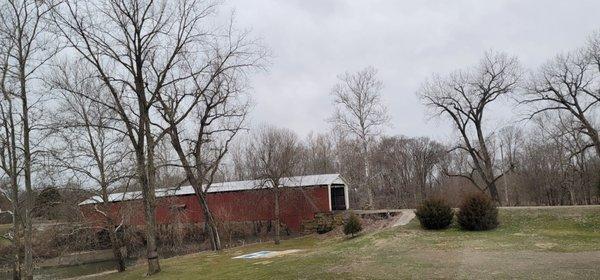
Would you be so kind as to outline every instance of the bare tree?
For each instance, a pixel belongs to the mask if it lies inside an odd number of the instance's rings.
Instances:
[[[335,144],[331,134],[316,134],[310,133],[304,142],[304,145],[302,163],[303,167],[301,169],[307,173],[305,174],[320,174],[337,172],[338,166],[335,151]]]
[[[442,164],[445,157],[445,146],[428,138],[410,138],[399,136],[388,137],[384,136],[374,146],[372,153],[372,165],[376,171],[373,175],[374,180],[384,188],[375,191],[375,197],[379,204],[387,207],[396,208],[401,207],[405,208],[414,207],[431,192],[439,182],[442,176]]]
[[[552,60],[543,65],[532,77],[526,88],[526,92],[521,102],[530,105],[533,110],[529,116],[531,118],[543,112],[567,113],[573,116],[577,122],[572,127],[589,138],[589,143],[583,146],[580,152],[594,147],[597,155],[600,159],[600,137],[595,119],[594,112],[600,104],[600,88],[598,82],[600,78],[600,38],[590,42],[590,47],[586,50],[580,50],[557,56]]]
[[[224,158],[229,149],[231,142],[241,129],[249,108],[245,75],[249,70],[259,67],[265,56],[264,49],[252,41],[248,40],[246,32],[238,36],[232,33],[231,25],[223,37],[226,43],[222,45],[218,41],[205,51],[206,59],[197,64],[190,64],[182,70],[192,69],[190,73],[179,75],[190,77],[174,83],[165,89],[157,98],[159,111],[167,124],[166,129],[181,166],[194,190],[197,200],[202,207],[213,250],[221,250],[221,244],[216,219],[213,215],[208,204],[207,195]]]
[[[246,165],[246,148],[247,148],[245,144],[249,141],[250,137],[249,133],[240,133],[240,135],[234,139],[224,163],[225,165],[226,177],[228,181],[238,181],[250,179],[252,178],[252,176],[249,169]]]
[[[280,244],[280,188],[283,184],[282,179],[294,175],[297,171],[300,159],[301,147],[296,134],[290,130],[268,126],[264,126],[254,133],[253,137],[247,147],[246,154],[246,166],[249,167],[254,178],[263,182],[260,187],[267,188],[271,188],[274,196],[275,232],[275,244]]]
[[[340,173],[349,183],[349,205],[362,206],[369,204],[369,196],[365,194],[365,184],[361,183],[365,181],[364,174],[364,158],[361,152],[362,144],[358,139],[350,139],[341,135],[335,135],[335,150],[335,158],[338,163],[338,168],[335,170]]]
[[[32,183],[32,167],[39,144],[32,133],[40,128],[36,124],[36,120],[41,119],[39,105],[41,96],[39,88],[36,88],[35,80],[39,77],[39,72],[56,53],[59,49],[51,32],[47,16],[56,7],[53,1],[17,0],[9,0],[0,4],[0,37],[7,48],[3,49],[7,54],[8,60],[5,64],[4,89],[4,101],[8,101],[7,114],[15,115],[19,121],[8,125],[14,127],[18,123],[19,128],[10,132],[14,134],[17,130],[20,134],[12,136],[19,140],[14,143],[19,143],[17,150],[22,160],[22,173],[25,190],[24,210],[21,217],[23,224],[24,236],[23,240],[24,250],[23,270],[20,276],[15,274],[15,278],[33,279],[32,236],[33,236],[32,213],[34,201]],[[20,108],[13,106],[16,102],[20,103]]]
[[[410,139],[408,142],[408,151],[410,158],[408,164],[413,166],[414,170],[414,177],[421,199],[425,199],[428,193],[433,187],[438,180],[439,174],[441,170],[441,163],[443,162],[445,155],[444,156],[445,147],[439,143],[425,137],[420,137],[418,138]]]
[[[551,145],[551,149],[546,149],[541,152],[550,155],[546,161],[542,161],[545,167],[554,167],[546,174],[546,178],[535,178],[542,182],[546,182],[546,192],[547,204],[553,205],[566,204],[578,204],[586,202],[579,202],[576,196],[579,194],[586,196],[586,192],[593,187],[594,176],[589,176],[589,168],[594,174],[593,165],[593,159],[597,159],[597,156],[591,155],[584,147],[589,144],[589,139],[584,134],[580,132],[577,118],[569,114],[553,114],[549,113],[536,116],[535,120],[537,125],[537,132],[544,137],[544,140]],[[588,196],[585,200],[589,201],[589,194]],[[568,199],[563,198],[567,195]]]
[[[407,208],[414,204],[410,202],[416,199],[417,190],[413,180],[415,174],[409,149],[409,139],[402,137],[384,137],[372,148],[372,165],[376,171],[373,176],[384,189],[375,192],[375,198],[379,200],[379,205],[392,208]]]
[[[575,204],[589,204],[594,198],[593,192],[596,187],[594,183],[595,175],[593,168],[595,156],[590,157],[590,153],[584,152],[574,154],[585,142],[582,134],[570,128],[573,117],[567,114],[558,118],[555,114],[544,113],[539,115],[534,119],[535,125],[528,133],[521,149],[513,156],[518,157],[515,161],[516,165],[514,176],[507,177],[514,188],[515,195],[514,204],[560,205]]]
[[[123,243],[118,239],[117,234],[123,223],[123,217],[115,216],[111,208],[110,194],[114,192],[116,187],[133,177],[132,170],[128,167],[132,166],[131,154],[127,145],[125,135],[119,131],[121,127],[119,122],[113,117],[113,113],[103,105],[94,101],[101,99],[105,89],[100,81],[90,71],[80,64],[66,64],[56,70],[57,74],[52,82],[56,87],[61,96],[57,112],[54,116],[53,130],[56,141],[53,153],[54,164],[62,174],[70,173],[85,185],[89,184],[89,189],[95,193],[99,199],[98,204],[94,204],[94,209],[104,220],[103,229],[107,231],[114,255],[116,269],[120,272],[125,271],[125,261],[120,249]]]
[[[377,70],[372,67],[368,67],[356,73],[346,73],[338,77],[340,81],[332,90],[332,94],[334,98],[335,111],[333,115],[329,120],[336,128],[360,140],[361,141],[364,167],[364,179],[362,183],[367,192],[369,207],[374,207],[373,194],[372,187],[367,183],[370,176],[370,170],[368,161],[369,155],[369,142],[375,137],[381,134],[383,127],[388,124],[390,119],[386,107],[382,104],[381,93],[383,86],[382,82],[376,79]]]
[[[514,91],[521,76],[521,71],[517,59],[502,53],[487,52],[477,67],[467,71],[458,71],[444,78],[434,75],[432,79],[424,83],[418,93],[426,106],[430,107],[437,115],[448,116],[461,136],[461,143],[452,149],[468,153],[470,160],[468,164],[469,171],[449,175],[462,177],[467,179],[483,192],[489,191],[491,197],[499,203],[501,203],[496,184],[498,180],[504,175],[505,171],[498,172],[495,170],[493,154],[488,147],[487,138],[484,129],[484,117],[491,104],[500,98]]]
[[[503,171],[511,171],[520,164],[518,162],[520,157],[519,153],[520,153],[523,146],[524,136],[523,131],[521,128],[513,126],[508,126],[501,129],[500,130],[498,135],[499,141],[501,162],[500,167]],[[516,189],[509,190],[509,186],[506,174],[502,179],[502,183],[504,191],[504,205],[510,205],[509,193],[517,193]]]
[[[103,104],[117,115],[123,124],[123,131],[127,136],[135,153],[138,181],[142,189],[146,226],[148,274],[154,274],[160,271],[156,240],[155,201],[156,167],[154,155],[156,145],[167,132],[158,127],[152,117],[160,114],[154,110],[160,93],[178,81],[200,75],[206,68],[195,68],[191,71],[176,71],[187,68],[191,60],[203,57],[206,44],[211,45],[210,40],[204,40],[206,34],[211,34],[212,30],[204,28],[204,19],[213,12],[214,4],[191,0],[171,1],[136,0],[132,1],[105,0],[99,1],[72,1],[66,0],[60,11],[54,14],[56,27],[79,57],[91,65],[109,93],[105,98],[111,98],[114,104],[107,104],[100,100],[94,100]]]
[[[13,279],[20,279],[23,268],[23,253],[21,247],[21,242],[23,230],[22,217],[23,211],[19,195],[19,178],[22,168],[22,158],[17,151],[17,139],[20,132],[14,118],[19,115],[13,105],[15,97],[15,90],[14,85],[9,82],[9,63],[12,46],[9,41],[5,40],[1,51],[2,57],[2,61],[0,81],[0,90],[2,95],[0,101],[0,120],[2,123],[2,131],[0,134],[0,157],[1,163],[0,167],[3,172],[3,177],[8,180],[9,189],[1,191],[5,198],[11,203],[12,209],[10,212],[13,222],[12,229],[13,235],[11,239],[15,252],[13,263]]]

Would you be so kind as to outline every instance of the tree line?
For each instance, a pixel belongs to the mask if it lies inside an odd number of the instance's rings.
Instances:
[[[574,205],[597,204],[600,198],[600,159],[597,140],[600,99],[600,34],[596,33],[589,37],[584,47],[550,59],[536,70],[525,70],[516,57],[500,52],[490,51],[474,66],[443,75],[435,74],[423,83],[417,93],[433,117],[442,119],[451,125],[454,138],[444,141],[423,137],[390,136],[383,133],[390,122],[390,115],[382,100],[383,82],[377,79],[377,70],[371,66],[353,73],[345,73],[339,76],[339,82],[330,90],[335,111],[327,121],[332,124],[330,132],[310,135],[305,139],[301,139],[291,131],[270,127],[270,133],[285,134],[290,143],[296,143],[296,153],[299,160],[289,174],[341,173],[351,186],[350,202],[354,208],[390,208],[415,207],[423,199],[430,196],[444,196],[457,202],[464,194],[475,191],[487,194],[500,205]],[[242,161],[243,155],[252,153],[243,147],[234,149],[230,167],[224,168],[228,179],[251,179],[253,161]],[[512,121],[499,125],[494,116],[499,110],[512,112]],[[242,142],[250,143],[260,138],[260,134],[252,134]]]

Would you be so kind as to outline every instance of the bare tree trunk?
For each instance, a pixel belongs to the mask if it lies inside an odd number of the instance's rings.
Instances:
[[[116,233],[114,227],[112,227],[108,229],[109,233],[109,237],[114,257],[116,267],[118,272],[124,272],[126,268],[125,265],[124,257],[121,252],[121,243],[118,238]]]
[[[502,204],[495,180],[493,168],[493,164],[486,144],[484,135],[481,127],[481,123],[477,122],[475,124],[478,140],[480,148],[480,154],[482,155],[484,168],[484,174],[483,179],[490,193],[490,195],[498,204],[502,205]]]
[[[490,192],[490,196],[500,205],[502,205],[502,200],[501,202],[500,196],[498,191],[497,186],[495,182],[492,182],[488,184],[488,187]]]
[[[115,223],[109,213],[109,211],[105,212],[101,212],[101,214],[106,214],[105,219],[106,217],[106,225],[107,223],[106,229],[108,232],[116,268],[118,272],[124,272],[126,269],[124,257],[120,250],[121,246],[121,243],[115,231],[116,227],[115,228]],[[109,201],[108,197],[107,188],[104,184],[102,191],[102,196],[104,203],[105,209],[109,209]]]
[[[274,241],[277,245],[281,243],[280,238],[280,213],[279,192],[279,187],[275,185],[274,189],[275,201],[275,220],[274,231],[275,235],[274,237]]]
[[[140,183],[142,188],[142,192],[146,225],[146,242],[148,270],[146,275],[152,275],[161,271],[157,249],[156,228],[156,218],[155,213],[156,209],[155,184],[155,180],[156,172],[154,164],[154,154],[155,144],[151,129],[148,101],[145,94],[146,88],[142,75],[143,71],[142,67],[143,61],[141,54],[137,53],[135,57],[136,74],[134,79],[139,113],[138,148],[137,146],[136,153]],[[144,154],[144,138],[146,141],[146,148]]]
[[[146,249],[148,269],[147,275],[152,275],[160,272],[160,268],[157,250],[156,229],[155,208],[156,200],[153,187],[154,180],[150,178],[155,175],[152,167],[153,161],[151,156],[150,144],[148,144],[147,154],[144,154],[143,148],[136,149],[136,162],[138,179],[142,189],[143,202],[145,222],[146,244]],[[147,137],[143,136],[140,139]]]
[[[593,140],[596,152],[598,158],[600,158],[600,135],[599,137],[598,132],[596,132],[592,138],[592,140]]]
[[[213,216],[208,205],[206,198],[203,194],[199,194],[201,195],[197,195],[198,203],[202,206],[205,219],[205,223],[207,227],[209,232],[209,236],[211,243],[212,250],[218,251],[222,249],[221,241],[220,238],[216,221]]]
[[[24,257],[22,245],[21,240],[23,236],[22,222],[20,212],[23,209],[20,209],[19,196],[18,194],[19,192],[16,175],[16,170],[14,170],[15,172],[11,179],[11,183],[13,187],[13,229],[14,233],[13,242],[15,252],[14,253],[13,276],[13,280],[20,280],[23,272]],[[16,162],[14,166],[16,168]]]
[[[147,197],[144,201],[144,210],[146,225],[146,242],[148,270],[148,275],[152,275],[156,273],[160,272],[160,267],[158,258],[156,238],[156,232],[155,209],[155,198],[154,193],[150,192],[147,187],[144,187],[142,191],[144,197]]]
[[[148,271],[148,275],[152,275],[161,271],[159,261],[157,249],[156,228],[156,218],[155,216],[156,200],[154,189],[155,185],[155,172],[153,156],[154,150],[154,143],[150,143],[152,137],[148,137],[147,161],[140,166],[144,169],[142,173],[144,177],[141,181],[145,183],[142,187],[143,196],[145,197],[144,202],[145,211],[147,248]],[[146,133],[151,133],[147,131]]]
[[[116,229],[116,225],[111,216],[110,211],[107,211],[105,218],[106,218],[107,228],[112,249],[116,268],[118,272],[124,272],[126,269],[125,264],[124,257],[121,252],[121,243],[115,231]],[[102,160],[99,160],[100,163],[99,168],[101,170],[102,192],[102,197],[104,204],[105,210],[110,208],[108,193],[108,187],[105,181],[106,179],[103,162]]]
[[[205,223],[207,227],[209,232],[209,236],[211,243],[212,250],[218,251],[222,249],[222,247],[219,233],[217,223],[209,207],[207,199],[205,193],[201,190],[195,191],[196,197],[203,210],[204,215],[205,219]],[[198,186],[202,189],[202,185],[195,180],[195,176],[192,179],[194,187]]]
[[[222,249],[221,242],[216,221],[208,205],[206,194],[207,189],[203,189],[203,184],[201,178],[204,176],[195,176],[194,172],[184,152],[179,138],[179,134],[176,126],[173,126],[169,133],[172,145],[176,152],[183,166],[186,177],[194,189],[194,193],[199,204],[203,210],[205,219],[205,223],[208,228],[212,249],[217,251]]]
[[[22,235],[21,222],[18,212],[22,210],[20,210],[18,204],[18,188],[17,186],[15,195],[13,195],[13,229],[14,233],[13,242],[15,253],[14,251],[13,274],[13,280],[20,280],[22,272],[23,266],[23,254],[21,242]]]
[[[509,199],[507,182],[506,180],[506,176],[503,176],[502,181],[503,179],[504,195],[505,201],[505,205],[509,205]],[[501,164],[502,168],[501,172],[504,172],[503,168],[504,166],[505,161],[504,160],[504,151],[503,146],[504,145],[500,144],[500,148]],[[510,145],[509,147],[509,153],[510,151]],[[509,159],[510,161],[510,156]]]
[[[374,201],[374,192],[372,187],[374,187],[370,185],[371,180],[370,179],[370,169],[368,149],[368,144],[366,139],[362,139],[363,151],[364,177],[363,181],[364,187],[366,190],[368,200],[368,204],[367,208],[369,209],[373,209],[375,208]]]
[[[205,215],[205,222],[207,226],[209,231],[209,235],[211,243],[211,247],[213,251],[218,251],[222,249],[222,247],[219,234],[217,225],[215,220],[211,212],[212,211],[204,211]]]
[[[118,272],[123,272],[126,270],[124,258],[122,254],[120,249],[121,247],[121,243],[115,231],[115,224],[113,220],[108,211],[102,214],[108,214],[105,216],[107,225],[106,229],[108,232],[114,259],[116,268]],[[107,189],[106,185],[103,185],[102,194],[105,209],[109,209],[109,201],[108,196]]]
[[[568,192],[569,192],[569,196],[571,205],[576,205],[578,204],[576,200],[575,201],[575,196],[574,191],[572,187],[573,186],[570,186]]]
[[[32,211],[34,203],[31,176],[31,161],[30,138],[29,113],[29,108],[26,87],[26,77],[24,63],[20,63],[20,67],[19,77],[21,90],[23,133],[23,154],[24,160],[23,164],[25,187],[26,192],[24,218],[25,231],[24,232],[24,278],[28,280],[32,280],[33,278],[32,238],[33,234]]]
[[[17,280],[21,278],[24,260],[23,251],[21,240],[23,236],[21,210],[21,204],[19,201],[18,168],[16,132],[13,114],[12,100],[10,96],[6,95],[6,99],[8,106],[7,122],[8,127],[5,127],[6,134],[10,139],[9,164],[6,168],[9,174],[12,193],[13,228],[14,234],[13,243],[15,251],[14,253],[13,274],[13,279]]]

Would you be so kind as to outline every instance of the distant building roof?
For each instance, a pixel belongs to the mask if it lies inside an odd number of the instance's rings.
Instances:
[[[281,183],[283,187],[299,187],[318,186],[336,184],[346,184],[339,174],[320,174],[314,175],[287,177],[281,179]],[[239,191],[266,188],[270,188],[270,182],[263,180],[248,180],[244,181],[238,181],[213,183],[208,190],[209,193]],[[154,190],[156,197],[162,197],[188,195],[194,194],[193,186],[183,186],[175,188],[163,188]],[[134,191],[109,194],[109,202],[115,202],[140,199],[142,196],[141,191]],[[103,201],[100,196],[94,196],[78,204],[80,205],[95,204]]]

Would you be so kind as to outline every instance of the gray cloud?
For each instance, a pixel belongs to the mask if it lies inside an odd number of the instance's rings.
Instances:
[[[390,109],[393,125],[386,133],[445,138],[450,134],[450,125],[442,121],[428,121],[425,111],[415,94],[421,82],[435,72],[442,73],[473,65],[486,50],[494,49],[518,56],[526,68],[533,68],[560,52],[581,46],[588,35],[600,27],[597,14],[600,9],[600,1],[519,1],[515,0],[497,1],[341,1],[331,0],[325,1],[236,0],[226,2],[224,10],[235,9],[236,20],[240,27],[252,28],[254,35],[262,38],[274,55],[269,72],[257,74],[252,81],[255,106],[251,117],[253,123],[269,123],[293,129],[301,135],[329,128],[325,120],[331,113],[330,89],[336,82],[336,76],[345,71],[355,71],[369,65],[379,68],[379,77],[384,83],[383,97]],[[497,114],[493,123],[506,122],[510,116],[506,114]]]

